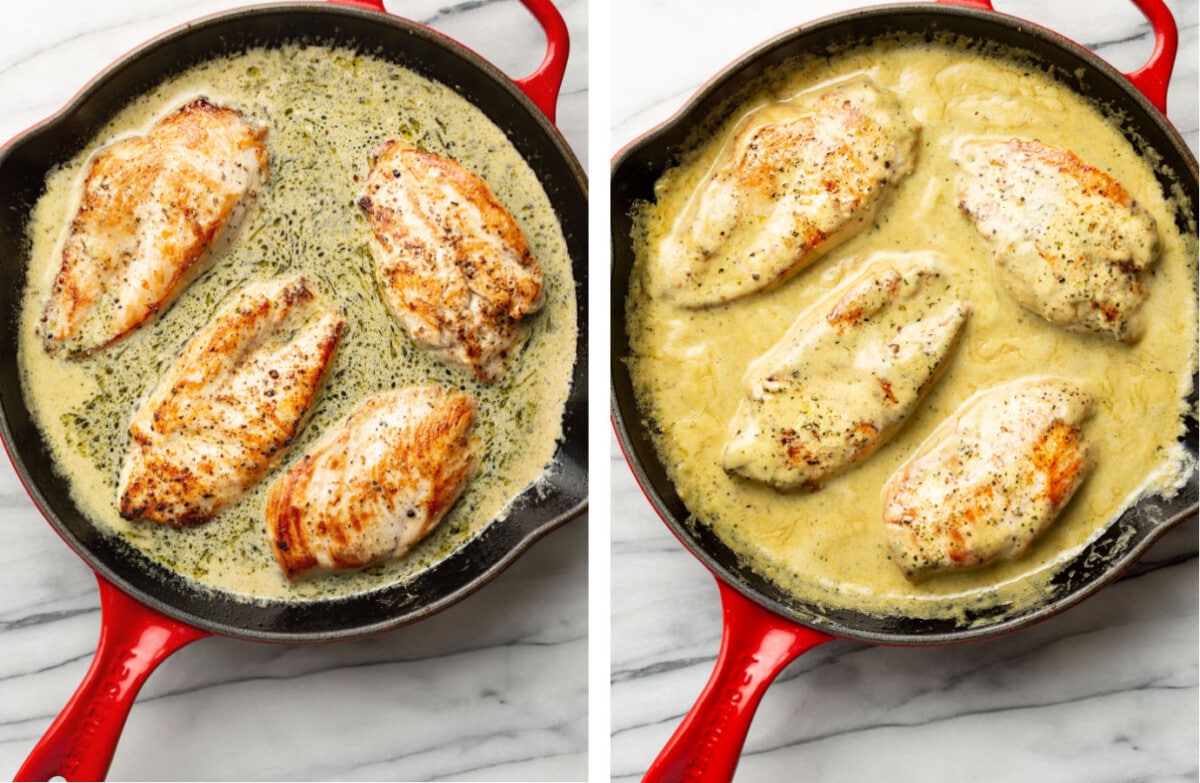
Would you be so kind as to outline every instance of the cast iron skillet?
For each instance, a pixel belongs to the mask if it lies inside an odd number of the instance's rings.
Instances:
[[[762,44],[716,76],[674,117],[624,149],[612,164],[612,415],[620,445],[644,493],[678,539],[714,573],[722,599],[724,632],[715,670],[700,697],[646,775],[646,781],[729,780],[733,774],[753,715],[770,681],[797,655],[835,637],[889,645],[938,645],[985,639],[1022,628],[1072,606],[1114,580],[1169,528],[1197,511],[1197,475],[1193,470],[1183,490],[1172,497],[1150,496],[1122,515],[1055,577],[1051,595],[1034,608],[1016,610],[999,604],[954,620],[875,616],[847,607],[824,607],[801,602],[751,570],[704,525],[688,525],[689,514],[660,461],[640,415],[624,358],[631,354],[624,312],[634,254],[630,235],[632,205],[654,200],[653,184],[676,159],[697,128],[714,128],[753,90],[764,71],[802,53],[824,53],[899,32],[926,35],[947,32],[997,44],[1030,58],[1071,89],[1097,102],[1111,117],[1121,117],[1126,136],[1144,153],[1156,153],[1165,163],[1158,178],[1166,191],[1179,186],[1188,202],[1179,205],[1175,220],[1194,231],[1197,199],[1197,162],[1180,136],[1164,117],[1166,89],[1177,46],[1176,24],[1161,0],[1134,0],[1154,25],[1157,46],[1148,64],[1125,76],[1087,50],[1045,29],[992,11],[989,0],[958,1],[967,8],[927,5],[900,5],[865,9],[820,20]],[[1196,391],[1191,392],[1185,442],[1194,459],[1197,452]]]
[[[202,19],[162,35],[123,57],[89,84],[59,113],[13,140],[0,153],[0,405],[0,433],[10,457],[30,496],[59,534],[96,572],[101,591],[102,627],[96,658],[79,689],[17,774],[17,779],[100,779],[106,774],[124,721],[142,683],[159,662],[185,644],[211,634],[264,642],[307,643],[358,638],[398,628],[441,610],[486,584],[541,536],[585,511],[587,486],[586,371],[586,179],[581,167],[552,123],[569,47],[567,27],[550,0],[522,0],[546,31],[547,55],[534,73],[516,83],[473,52],[425,26],[385,14],[380,0],[351,7],[313,2],[242,9]],[[271,47],[297,41],[356,47],[390,59],[451,87],[486,113],[506,133],[535,172],[555,208],[572,259],[579,330],[571,391],[564,413],[564,436],[536,491],[530,487],[514,501],[512,512],[413,580],[340,600],[251,603],[199,589],[131,548],[101,534],[74,504],[40,437],[23,398],[16,358],[19,300],[28,258],[27,221],[51,168],[75,155],[123,105],[164,79],[195,64],[257,46]]]

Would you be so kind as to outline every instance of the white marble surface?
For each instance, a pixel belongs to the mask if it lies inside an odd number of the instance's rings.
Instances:
[[[1073,781],[1077,782],[1198,780],[1197,629],[1197,524],[1184,522],[1153,548],[1128,577],[1059,617],[1002,639],[960,647],[933,649],[879,648],[840,640],[818,647],[788,666],[768,691],[752,725],[736,781],[888,781],[892,783]],[[711,673],[721,633],[718,593],[709,573],[677,543],[647,503],[611,439],[612,780],[636,781],[674,730]],[[810,0],[804,3],[727,3],[714,0],[616,0],[612,20],[611,152],[673,114],[698,87],[741,53],[797,24],[863,3],[843,0]],[[996,0],[997,8],[1043,24],[1089,46],[1124,71],[1138,66],[1150,50],[1149,28],[1127,0],[1072,2]],[[1170,2],[1181,28],[1181,49],[1169,96],[1169,115],[1195,152],[1197,144],[1197,2]]]
[[[548,535],[493,583],[471,597],[427,621],[369,640],[321,646],[274,646],[217,638],[200,640],[167,660],[150,678],[133,709],[111,769],[111,779],[146,780],[581,780],[587,778],[588,521],[583,517]],[[0,461],[0,512],[5,545],[0,550],[0,776],[10,778],[79,683],[94,651],[99,625],[96,585],[91,573],[31,506],[6,459]],[[0,7],[0,143],[54,112],[113,59],[158,33],[204,15],[245,4],[234,0],[54,0],[19,4],[6,1]],[[457,3],[387,0],[388,10],[429,24],[471,47],[517,79],[534,69],[544,52],[540,28],[516,1]],[[560,126],[581,159],[586,160],[588,18],[585,0],[557,0],[572,33],[572,53],[559,105]]]

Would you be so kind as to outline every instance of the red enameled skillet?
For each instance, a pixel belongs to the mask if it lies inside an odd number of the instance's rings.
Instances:
[[[56,531],[95,570],[100,587],[102,624],[96,657],[78,690],[18,771],[16,779],[102,780],[108,769],[124,722],[141,685],[159,663],[182,646],[211,634],[264,642],[307,643],[362,638],[418,621],[464,598],[494,578],[538,538],[585,511],[587,492],[586,347],[587,182],[581,166],[552,123],[570,46],[566,25],[551,0],[521,0],[547,34],[547,53],[530,76],[514,82],[474,52],[422,25],[385,13],[381,0],[347,2],[306,2],[239,9],[201,19],[161,35],[121,58],[87,85],[59,112],[0,148],[0,291],[0,384],[0,433],[16,470],[32,499]],[[477,106],[504,131],[537,175],[558,215],[572,260],[579,330],[570,396],[564,412],[564,436],[538,484],[515,498],[512,512],[406,584],[383,586],[367,594],[337,600],[248,602],[202,590],[116,540],[101,534],[74,504],[41,439],[23,398],[16,357],[19,298],[28,261],[27,222],[50,169],[74,156],[121,107],[162,80],[193,65],[253,47],[273,47],[296,41],[357,48],[389,59],[447,85]]]
[[[723,639],[713,674],[695,704],[646,774],[645,781],[728,780],[733,777],[753,714],[772,679],[797,656],[816,645],[838,638],[888,645],[944,645],[989,638],[1023,628],[1075,605],[1117,578],[1172,526],[1197,513],[1197,476],[1194,469],[1180,492],[1171,496],[1149,495],[1107,525],[1106,530],[1055,576],[1051,595],[1032,609],[1018,610],[998,604],[954,621],[902,616],[883,618],[844,607],[828,608],[799,601],[746,567],[730,549],[704,526],[688,524],[689,512],[677,494],[645,428],[624,359],[630,355],[625,309],[634,257],[631,235],[633,205],[654,199],[653,185],[700,129],[716,126],[749,94],[764,71],[802,53],[828,52],[899,32],[926,35],[946,33],[997,45],[1034,63],[1120,121],[1125,134],[1140,152],[1165,162],[1158,170],[1163,191],[1184,193],[1174,217],[1183,229],[1195,232],[1198,163],[1183,140],[1165,117],[1166,91],[1178,44],[1174,20],[1161,0],[1133,0],[1155,28],[1155,48],[1147,64],[1124,75],[1087,50],[1047,29],[995,12],[987,0],[954,0],[945,3],[878,6],[829,17],[797,28],[757,47],[712,79],[674,117],[623,149],[613,161],[611,176],[612,297],[611,301],[612,377],[612,419],[621,448],[647,498],[681,543],[706,565],[717,580],[723,608]],[[1183,441],[1194,460],[1197,453],[1196,391],[1189,398]]]

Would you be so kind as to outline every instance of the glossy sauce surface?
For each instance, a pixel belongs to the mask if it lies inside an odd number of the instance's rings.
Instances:
[[[778,71],[712,135],[699,141],[657,184],[655,203],[642,205],[635,217],[636,260],[626,309],[632,352],[627,359],[644,418],[676,489],[694,516],[690,524],[710,526],[745,562],[802,601],[883,614],[957,618],[970,608],[1005,601],[1028,606],[1038,604],[1057,565],[1073,556],[1145,488],[1174,487],[1193,465],[1177,441],[1196,363],[1196,226],[1182,234],[1176,226],[1171,195],[1163,193],[1151,165],[1096,108],[1044,74],[1009,60],[968,53],[957,42],[890,40],[811,62],[791,62]],[[914,171],[883,205],[873,226],[776,289],[725,307],[687,312],[651,295],[657,288],[654,251],[709,169],[739,118],[760,106],[863,75],[895,93],[923,129]],[[858,467],[826,482],[819,491],[783,493],[724,472],[720,459],[748,365],[778,340],[799,313],[881,253],[927,251],[939,254],[949,282],[970,305],[972,313],[944,375],[894,438]],[[1097,410],[1086,431],[1094,443],[1098,466],[1056,523],[1020,559],[911,584],[888,556],[881,519],[880,487],[946,416],[980,389],[1035,373],[1076,378],[1097,397]],[[1022,309],[996,278],[992,254],[958,208],[950,150],[958,139],[976,135],[1028,136],[1064,146],[1116,177],[1157,219],[1162,253],[1145,278],[1150,291],[1141,341],[1131,344],[1065,332]]]
[[[539,479],[555,451],[575,353],[575,286],[564,237],[548,198],[532,169],[485,114],[448,88],[385,60],[321,46],[290,45],[209,62],[167,81],[121,111],[81,155],[52,174],[31,222],[32,259],[23,303],[19,357],[26,399],[61,471],[70,478],[74,500],[101,528],[124,538],[154,559],[203,585],[248,598],[316,599],[362,592],[403,579],[432,564],[485,528],[525,486]],[[167,310],[128,339],[88,360],[76,362],[54,360],[43,349],[34,329],[58,261],[62,229],[76,206],[79,180],[89,154],[108,140],[143,128],[197,95],[239,108],[254,119],[268,123],[269,181],[262,189],[255,213],[212,266]],[[342,311],[348,322],[328,378],[305,425],[282,463],[237,503],[208,524],[185,530],[122,520],[115,508],[116,479],[128,445],[130,416],[186,341],[236,289],[248,282],[302,270],[327,304]],[[383,139],[400,135],[428,151],[456,159],[484,179],[520,224],[544,272],[546,307],[532,319],[529,338],[503,379],[488,385],[438,363],[415,347],[387,310],[376,286],[367,222],[357,203],[373,150]],[[480,472],[440,527],[405,560],[288,584],[271,555],[262,518],[264,495],[273,481],[316,438],[364,398],[383,389],[432,381],[463,389],[480,403],[476,431],[482,442]]]

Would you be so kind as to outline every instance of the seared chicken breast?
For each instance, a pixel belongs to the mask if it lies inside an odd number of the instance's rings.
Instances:
[[[483,180],[453,160],[422,151],[401,140],[387,140],[377,149],[360,203],[369,218],[378,281],[390,308],[414,341],[444,363],[466,369],[482,381],[495,381],[504,373],[515,348],[524,335],[523,320],[543,306],[542,272],[519,226]]]
[[[119,506],[122,517],[178,525],[203,523],[244,492],[277,463],[299,429],[317,393],[343,329],[343,316],[322,306],[302,275],[247,285],[192,338],[133,417],[130,428],[132,441],[119,483]]]
[[[41,331],[47,350],[81,358],[120,339],[165,308],[200,270],[249,211],[267,174],[266,126],[248,121],[239,111],[197,99],[159,121],[146,135],[122,138],[98,150],[86,170],[79,207],[68,228],[62,250],[61,264],[43,312]]]
[[[783,490],[819,488],[824,480],[863,460],[893,435],[938,377],[966,322],[969,306],[955,297],[934,256],[923,253],[883,257],[837,288],[799,316],[778,343],[749,365],[744,377],[745,393],[731,421],[722,459],[726,470]]]
[[[908,118],[896,96],[862,77],[830,89],[806,104],[774,103],[755,110],[743,120],[659,248],[661,294],[684,307],[704,307],[726,303],[775,285],[870,225],[888,189],[912,171],[919,128]]]
[[[890,478],[883,488],[883,522],[892,557],[910,580],[940,572],[974,567],[1002,558],[1016,558],[1052,523],[1092,467],[1083,427],[1092,410],[1092,396],[1076,384],[1063,378],[1024,378],[985,391],[972,397],[928,438],[915,455]]]
[[[476,404],[465,394],[431,385],[400,389],[378,394],[364,401],[285,472],[270,489],[266,505],[267,526],[275,557],[289,579],[311,569],[354,569],[384,558],[401,558],[436,526],[462,493],[477,465],[477,444],[471,433]]]
[[[1140,336],[1135,319],[1148,293],[1141,272],[1155,260],[1159,240],[1155,220],[1114,178],[1063,148],[1029,139],[1000,140],[969,140],[958,145],[952,157],[961,171],[957,184],[960,206],[993,250],[1001,278],[1021,306],[1070,331],[1101,334],[1124,342]]]

